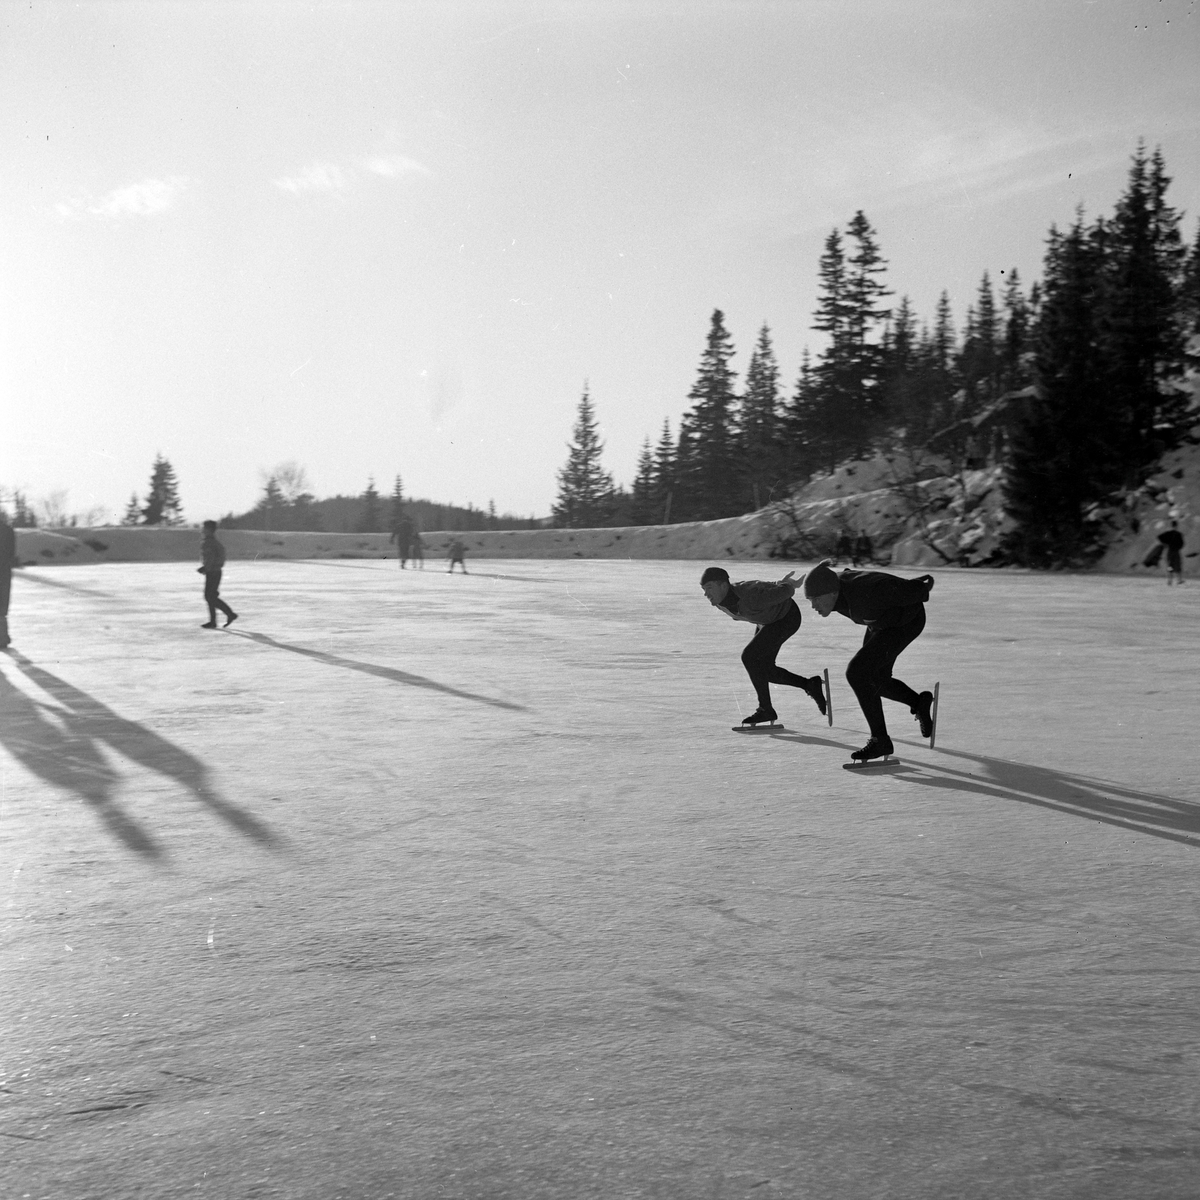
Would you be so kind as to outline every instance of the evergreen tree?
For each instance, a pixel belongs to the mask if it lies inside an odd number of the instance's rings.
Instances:
[[[648,435],[644,440],[639,454],[636,472],[630,496],[629,515],[631,523],[635,525],[647,525],[655,523],[662,510],[656,499],[656,478],[655,461]]]
[[[966,395],[966,407],[963,416],[972,416],[999,394],[1001,369],[999,349],[1000,339],[999,320],[989,274],[986,270],[981,281],[977,297],[977,305],[968,311],[967,328],[959,364],[959,372]]]
[[[1102,399],[1105,369],[1099,352],[1099,298],[1103,268],[1104,238],[1102,227],[1085,230],[1081,216],[1065,236],[1051,230],[1044,273],[1044,297],[1038,331],[1036,365],[1038,392],[1014,433],[1005,485],[1006,508],[1018,525],[1005,544],[1016,561],[1032,566],[1083,565],[1094,551],[1097,533],[1090,520],[1089,507],[1116,483],[1112,450],[1112,412]]]
[[[785,438],[782,472],[789,486],[796,486],[806,481],[819,469],[833,470],[837,461],[836,437],[826,425],[830,415],[818,393],[817,374],[807,346],[802,353],[801,365],[793,395],[785,409],[783,419]]]
[[[288,507],[285,497],[278,483],[276,476],[272,473],[267,476],[264,484],[263,495],[258,506],[263,518],[265,530],[277,530],[285,528],[288,523],[283,511]]]
[[[405,516],[404,498],[401,477],[398,473],[395,478],[390,500],[390,507],[389,522],[390,528],[395,529],[400,526]]]
[[[139,524],[142,516],[141,505],[136,493],[132,493],[122,518],[120,524],[124,526],[135,526]]]
[[[614,490],[612,476],[601,468],[601,456],[603,447],[586,383],[578,407],[572,442],[568,444],[568,461],[558,474],[558,497],[551,510],[555,525],[568,528],[591,528],[604,525],[612,510]]]
[[[820,295],[813,328],[827,334],[829,342],[813,372],[813,388],[804,405],[811,430],[822,444],[830,471],[847,454],[865,455],[872,439],[884,426],[883,398],[886,369],[884,345],[875,337],[884,330],[890,311],[881,304],[889,292],[879,278],[886,269],[874,232],[864,214],[859,210],[846,228],[850,254],[836,229],[828,236],[819,266]]]
[[[656,519],[658,523],[666,523],[669,515],[668,507],[673,495],[675,483],[675,446],[670,432],[669,421],[664,419],[662,432],[654,453],[653,482],[653,498],[657,514]]]
[[[181,507],[175,473],[170,463],[160,453],[155,457],[146,500],[141,512],[143,523],[147,525],[163,525],[174,526],[182,523]]]
[[[1198,224],[1196,235],[1186,260],[1182,290],[1182,299],[1186,331],[1192,334],[1200,333],[1200,224]]]
[[[1186,253],[1179,231],[1179,214],[1164,200],[1169,183],[1160,151],[1147,159],[1143,145],[1137,146],[1126,189],[1106,230],[1102,302],[1102,330],[1106,368],[1105,391],[1110,403],[1122,409],[1117,435],[1124,466],[1124,486],[1135,487],[1145,479],[1164,451],[1177,445],[1190,423],[1187,396],[1178,385],[1186,364],[1186,332],[1182,305]]]
[[[1014,267],[1008,274],[1003,298],[1004,314],[1004,329],[1002,346],[1000,352],[1001,363],[1000,376],[1002,389],[1008,391],[1026,386],[1029,382],[1029,374],[1024,365],[1030,334],[1030,307],[1022,293],[1018,270]]]
[[[764,322],[749,362],[741,405],[740,450],[744,483],[743,502],[758,508],[767,503],[778,481],[780,428],[779,395],[779,373],[768,326]]]
[[[714,310],[696,381],[688,395],[693,407],[683,416],[681,438],[686,434],[689,451],[686,460],[677,460],[676,473],[678,482],[676,502],[677,520],[707,520],[734,515],[744,510],[741,498],[735,376],[730,364],[734,351],[732,340],[724,325],[724,316],[720,310]]]
[[[362,506],[358,532],[380,532],[381,511],[380,496],[376,489],[373,477],[369,477],[368,484],[361,497]]]

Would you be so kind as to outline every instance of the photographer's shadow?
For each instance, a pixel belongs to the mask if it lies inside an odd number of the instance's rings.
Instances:
[[[168,777],[238,832],[271,849],[279,845],[278,837],[256,817],[222,798],[211,782],[209,769],[201,760],[153,731],[119,715],[98,700],[11,650],[8,655],[28,680],[49,695],[62,707],[35,700],[0,672],[0,743],[26,768],[52,786],[75,794],[97,813],[112,834],[131,850],[151,860],[164,861],[166,851],[136,819],[123,809],[114,796],[123,778],[102,751],[105,746],[147,769]]]

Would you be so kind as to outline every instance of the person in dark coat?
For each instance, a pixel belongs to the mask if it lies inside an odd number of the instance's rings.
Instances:
[[[238,616],[226,602],[220,598],[219,591],[223,568],[226,557],[224,547],[216,537],[217,522],[207,519],[203,524],[203,535],[201,547],[202,564],[198,571],[205,576],[204,598],[209,610],[209,621],[203,624],[202,628],[217,629],[216,615],[218,608],[226,617],[224,628],[228,627]]]
[[[878,571],[845,570],[835,573],[827,559],[812,569],[803,579],[804,595],[823,618],[836,611],[857,624],[867,626],[862,646],[847,666],[846,677],[867,720],[871,735],[867,745],[850,756],[861,762],[891,754],[894,748],[887,730],[881,699],[886,698],[906,704],[917,719],[923,738],[932,736],[932,691],[917,692],[892,674],[897,657],[921,634],[926,622],[925,603],[935,580],[930,575],[910,580]]]
[[[415,529],[412,519],[404,514],[393,524],[389,540],[396,542],[400,569],[405,569],[407,559],[409,558]]]
[[[6,649],[11,643],[7,620],[11,591],[12,572],[16,562],[16,540],[15,533],[4,510],[0,508],[0,649]]]
[[[758,710],[742,722],[743,727],[777,721],[777,715],[771,703],[770,682],[801,688],[813,699],[822,714],[827,711],[822,676],[803,677],[776,665],[776,657],[784,642],[800,628],[802,614],[793,597],[798,585],[791,572],[779,582],[747,581],[731,582],[727,571],[720,567],[709,567],[701,575],[701,587],[709,602],[735,620],[756,624],[756,633],[742,653],[742,661],[757,695]]]
[[[1182,561],[1182,551],[1184,543],[1183,535],[1178,531],[1178,524],[1177,520],[1171,520],[1171,528],[1158,535],[1157,540],[1166,550],[1168,572],[1167,579],[1168,587],[1173,583],[1183,584]]]

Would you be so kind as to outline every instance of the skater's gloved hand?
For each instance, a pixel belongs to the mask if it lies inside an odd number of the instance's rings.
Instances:
[[[800,587],[800,581],[795,580],[795,572],[791,571],[779,582],[789,587],[793,593]]]

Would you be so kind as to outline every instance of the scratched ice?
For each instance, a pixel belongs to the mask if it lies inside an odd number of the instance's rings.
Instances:
[[[12,609],[16,654],[0,657],[0,784],[4,809],[4,1187],[30,1196],[560,1197],[1117,1198],[1194,1195],[1200,1092],[1196,1017],[1200,803],[1193,750],[1200,709],[1200,590],[1116,577],[939,572],[925,635],[901,658],[897,674],[921,689],[942,683],[938,749],[928,750],[906,710],[886,706],[901,768],[886,775],[849,774],[840,765],[866,732],[842,673],[861,631],[809,612],[780,660],[805,675],[830,668],[837,710],[830,729],[804,694],[776,689],[784,733],[744,738],[728,730],[754,703],[737,656],[748,632],[708,607],[697,584],[702,563],[470,560],[468,576],[378,562],[230,563],[223,590],[242,618],[230,633],[205,631],[196,575],[186,563],[65,567],[19,572]],[[780,577],[784,565],[735,564],[734,577]]]

